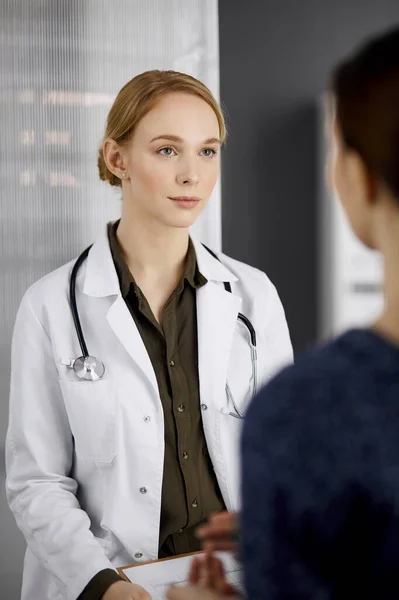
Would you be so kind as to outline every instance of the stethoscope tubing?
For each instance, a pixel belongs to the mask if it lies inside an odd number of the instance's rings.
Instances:
[[[87,257],[92,246],[92,244],[83,251],[74,264],[70,277],[69,288],[69,296],[71,312],[82,355],[75,360],[73,364],[74,370],[78,377],[94,381],[96,378],[80,376],[76,368],[78,361],[80,366],[85,363],[86,359],[93,359],[100,367],[101,373],[96,379],[100,379],[105,370],[103,363],[89,354],[82,328],[79,315],[76,298],[76,281],[79,270],[82,264]],[[237,318],[247,329],[250,338],[249,343],[251,351],[252,372],[253,384],[253,396],[255,396],[257,389],[257,363],[256,332],[250,320],[242,313],[238,313]],[[243,419],[244,415],[239,410],[233,396],[228,383],[226,383],[226,392],[228,399],[234,407],[234,412],[230,411],[228,414],[233,417],[239,419]],[[224,282],[225,290],[232,294],[230,282]],[[215,258],[220,261],[216,254],[204,245],[208,252]]]

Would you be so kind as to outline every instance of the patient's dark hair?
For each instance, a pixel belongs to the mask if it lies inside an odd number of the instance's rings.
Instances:
[[[399,201],[399,25],[383,34],[370,40],[336,68],[332,75],[330,88],[335,100],[337,122],[345,145],[359,154],[370,171],[384,182]]]

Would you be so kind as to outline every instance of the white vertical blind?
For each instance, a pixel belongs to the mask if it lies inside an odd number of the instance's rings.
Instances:
[[[30,283],[73,257],[95,238],[103,223],[118,216],[120,209],[120,193],[98,179],[97,164],[97,148],[103,133],[107,113],[116,94],[127,81],[140,72],[153,68],[183,70],[203,80],[218,98],[218,37],[217,0],[45,0],[1,0],[0,5],[0,127],[2,142],[0,146],[1,217],[0,244],[1,276],[0,283],[1,304],[0,319],[1,373],[0,440],[4,436],[6,421],[5,409],[8,393],[9,345],[16,309],[22,294]],[[209,206],[195,227],[195,234],[215,249],[220,249],[220,195],[218,187]]]
[[[153,68],[182,70],[202,79],[218,98],[218,37],[217,0],[0,0],[0,13],[0,273],[0,465],[5,465],[2,457],[7,423],[11,334],[17,308],[23,293],[33,281],[74,257],[96,237],[103,223],[118,216],[120,211],[120,193],[97,179],[97,147],[102,137],[107,113],[116,94],[127,81],[140,72]],[[0,516],[3,548],[7,547],[0,561],[0,577],[6,600],[17,600],[20,595],[23,544],[6,506],[4,495],[0,493]],[[195,228],[196,235],[215,249],[220,249],[220,192],[218,187],[209,206]]]

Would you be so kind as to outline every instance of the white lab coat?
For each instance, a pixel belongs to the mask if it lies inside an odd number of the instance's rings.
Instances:
[[[7,499],[28,544],[24,565],[22,600],[75,600],[98,570],[157,559],[164,455],[164,431],[163,410],[153,369],[141,337],[122,297],[105,230],[92,248],[78,275],[76,289],[78,307],[89,353],[101,359],[106,368],[103,378],[95,382],[79,380],[67,363],[81,354],[69,306],[68,287],[72,262],[45,277],[28,289],[19,308],[13,337],[10,418],[7,440]],[[238,444],[242,421],[229,416],[225,388],[226,378],[241,412],[245,411],[251,379],[251,362],[247,331],[236,320],[239,311],[250,319],[257,333],[259,383],[264,382],[281,367],[292,360],[292,350],[283,309],[274,286],[264,273],[221,254],[219,262],[194,240],[199,269],[209,282],[197,290],[198,362],[203,425],[210,455],[226,506],[230,511],[239,509]],[[231,282],[232,294],[224,290],[223,281]]]

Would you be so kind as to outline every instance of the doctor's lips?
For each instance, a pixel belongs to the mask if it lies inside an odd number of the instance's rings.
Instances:
[[[193,196],[179,196],[175,197],[170,197],[168,198],[181,207],[186,208],[192,208],[198,205],[201,200],[200,198]]]

